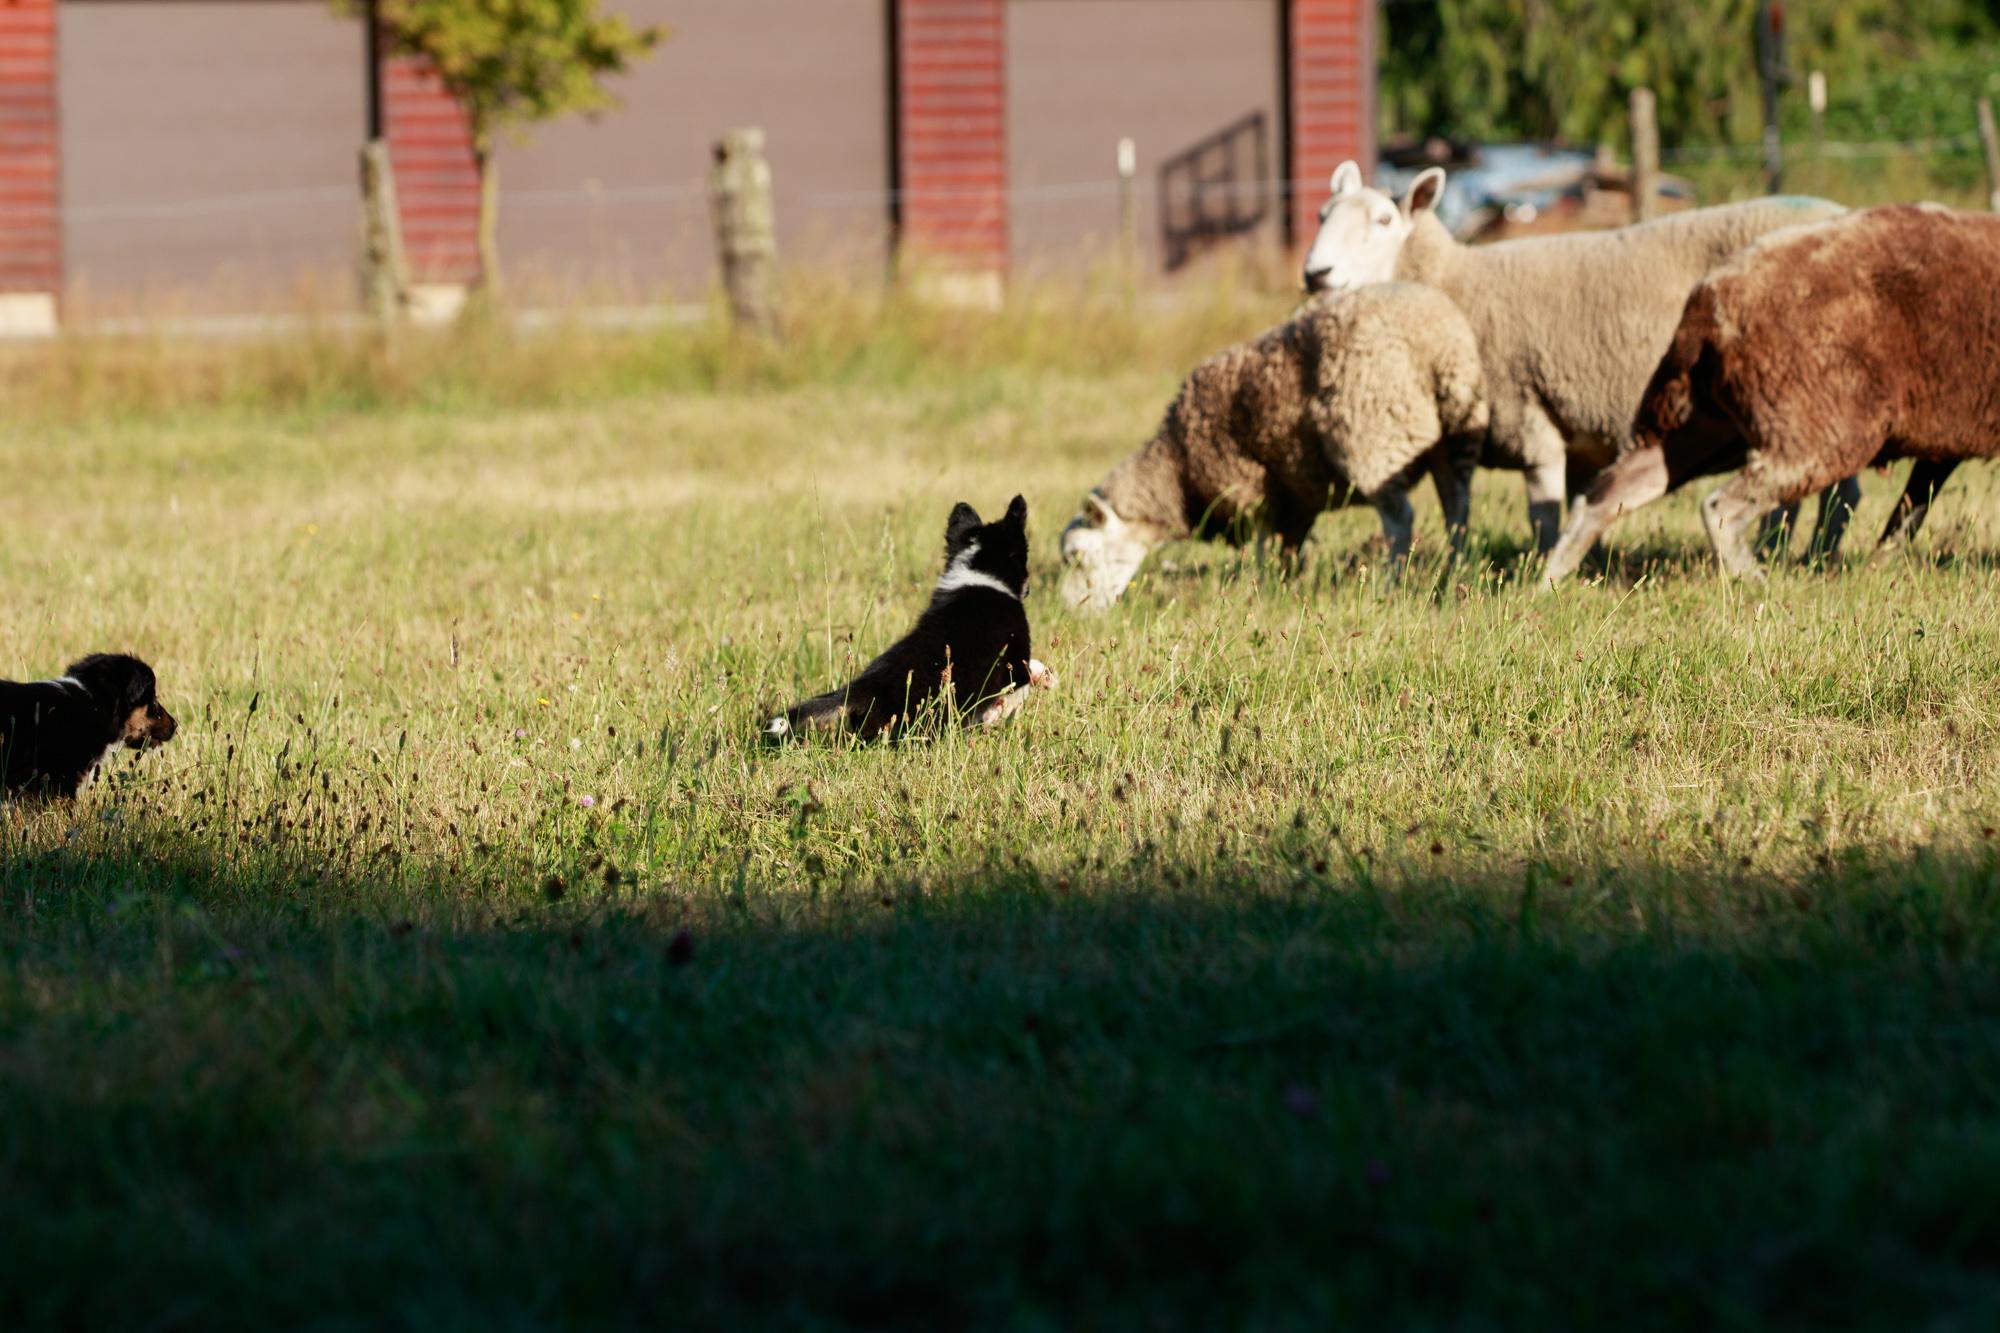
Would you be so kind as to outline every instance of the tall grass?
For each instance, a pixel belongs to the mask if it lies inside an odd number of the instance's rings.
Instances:
[[[1073,279],[1018,282],[998,310],[957,307],[921,298],[922,283],[878,286],[813,271],[788,272],[780,282],[782,335],[776,343],[734,335],[719,303],[697,319],[667,318],[651,329],[602,328],[581,308],[528,334],[500,316],[466,318],[440,328],[409,330],[388,350],[363,329],[330,317],[292,333],[234,339],[190,337],[172,332],[77,336],[0,350],[0,386],[14,420],[79,421],[207,411],[346,412],[396,408],[451,409],[577,404],[638,393],[773,389],[852,380],[897,387],[929,375],[990,369],[1031,371],[1099,366],[1185,367],[1212,349],[1282,317],[1296,298],[1296,279],[1271,256],[1246,255],[1211,267],[1198,282],[1169,293],[1142,293],[1107,269]]]
[[[0,810],[0,1314],[6,1328],[698,1326],[816,1328],[1985,1327],[2000,1307],[2000,1102],[2000,586],[1991,476],[1956,477],[1915,554],[1879,569],[1781,570],[1764,589],[1718,582],[1686,500],[1623,523],[1594,578],[1547,599],[1529,591],[1518,482],[1480,479],[1472,559],[1447,566],[1434,506],[1424,507],[1416,567],[1392,584],[1370,565],[1368,514],[1330,514],[1295,574],[1223,548],[1164,551],[1111,616],[1074,617],[1053,600],[1057,533],[1085,487],[1144,437],[1194,355],[1283,311],[1287,295],[1230,292],[1162,311],[1087,291],[974,315],[839,291],[793,307],[781,350],[694,330],[520,338],[481,328],[413,340],[393,365],[338,337],[239,347],[73,343],[11,360],[13,429],[0,438],[0,637],[7,675],[45,675],[94,647],[145,654],[184,730],[72,808]],[[1036,650],[1063,678],[1006,730],[867,747],[759,745],[767,710],[834,684],[907,623],[936,574],[949,504],[1000,505],[1030,499]],[[1859,527],[1880,520],[1898,479],[1871,477]]]

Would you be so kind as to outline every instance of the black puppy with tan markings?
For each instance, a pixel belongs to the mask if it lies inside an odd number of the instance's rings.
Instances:
[[[171,740],[177,728],[176,720],[158,703],[155,673],[145,662],[127,655],[93,654],[71,664],[61,678],[31,682],[0,682],[0,797],[72,798],[120,748],[141,749]]]

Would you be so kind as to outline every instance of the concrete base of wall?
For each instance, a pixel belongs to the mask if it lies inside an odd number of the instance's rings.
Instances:
[[[433,327],[451,323],[463,311],[468,295],[468,288],[461,284],[413,284],[408,291],[408,315],[413,324],[424,327]]]
[[[998,271],[968,272],[932,271],[915,273],[905,279],[913,295],[921,301],[947,307],[984,310],[999,310],[1004,303],[1005,291],[1004,276]]]
[[[0,293],[0,338],[44,338],[54,336],[58,331],[57,303],[54,293]]]

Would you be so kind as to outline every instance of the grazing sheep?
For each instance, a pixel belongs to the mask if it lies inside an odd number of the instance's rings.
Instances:
[[[1633,426],[1637,447],[1604,474],[1572,515],[1545,573],[1549,586],[1569,574],[1610,523],[1697,476],[1742,469],[1701,506],[1705,525],[1724,570],[1739,577],[1762,578],[1747,528],[1770,510],[1869,464],[1904,457],[1919,459],[1906,495],[1929,495],[1958,461],[2000,454],[2000,376],[1993,359],[2000,342],[2000,218],[1923,205],[1874,208],[1824,225],[1771,236],[1694,287],[1669,349],[1651,381]],[[1921,521],[1921,506],[1898,507],[1883,538],[1889,542]]]
[[[1472,471],[1488,421],[1476,348],[1470,327],[1449,300],[1428,288],[1391,282],[1307,302],[1289,323],[1209,357],[1189,374],[1154,436],[1092,491],[1063,536],[1064,598],[1071,606],[1102,608],[1116,601],[1152,548],[1187,535],[1272,533],[1289,551],[1305,539],[1322,509],[1364,501],[1377,507],[1395,560],[1408,553],[1413,519],[1406,488],[1425,469],[1433,475],[1456,546],[1465,528]]]
[[[1305,261],[1304,280],[1309,291],[1336,291],[1395,278],[1437,288],[1459,305],[1477,334],[1490,400],[1493,443],[1503,454],[1525,461],[1529,516],[1539,550],[1548,551],[1558,534],[1571,464],[1587,477],[1626,452],[1634,409],[1673,332],[1690,287],[1707,272],[1768,231],[1840,216],[1841,206],[1813,199],[1781,198],[1695,210],[1612,231],[1528,238],[1472,248],[1456,241],[1434,213],[1446,176],[1436,167],[1417,176],[1400,205],[1381,192],[1364,187],[1358,166],[1349,161],[1334,173],[1321,225]],[[1834,516],[1841,523],[1860,492],[1851,481]]]

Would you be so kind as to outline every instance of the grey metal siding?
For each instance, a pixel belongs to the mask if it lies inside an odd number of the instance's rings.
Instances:
[[[712,144],[727,128],[762,125],[772,170],[781,262],[846,264],[875,279],[883,273],[888,253],[890,160],[887,0],[623,0],[617,8],[637,22],[665,24],[670,35],[615,88],[625,105],[595,122],[573,118],[537,129],[527,144],[501,150],[501,248],[510,283],[626,299],[699,296],[710,280],[713,264],[705,185]]]
[[[358,232],[357,155],[365,120],[361,29],[318,3],[235,3],[228,0],[130,0],[59,5],[58,42],[63,231],[69,289],[99,309],[137,302],[206,311],[299,305],[304,285],[315,285],[322,300],[351,301]]]
[[[1262,116],[1265,183],[1282,176],[1282,6],[1279,0],[1010,0],[1007,13],[1007,70],[1011,256],[1016,272],[1074,268],[1103,257],[1116,239],[1118,216],[1114,147],[1121,136],[1134,138],[1137,151],[1136,197],[1142,262],[1150,273],[1164,269],[1158,172],[1163,162],[1254,116]],[[1281,242],[1282,201],[1267,183],[1248,203],[1261,208],[1262,219],[1248,234],[1258,242]],[[1239,179],[1253,190],[1261,182]]]

